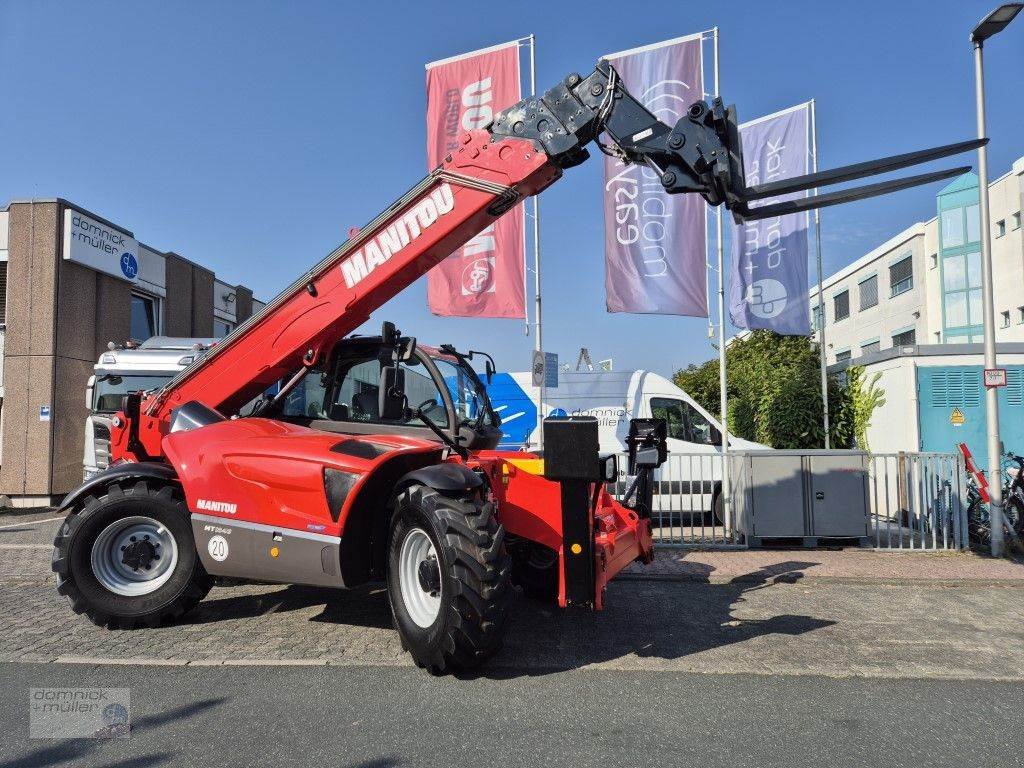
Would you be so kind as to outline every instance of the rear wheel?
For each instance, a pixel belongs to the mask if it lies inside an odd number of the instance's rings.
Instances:
[[[68,598],[74,611],[86,614],[96,625],[124,629],[158,625],[178,618],[201,600],[210,589],[211,580],[197,556],[188,511],[176,487],[165,485],[153,488],[141,480],[130,485],[112,484],[101,496],[89,496],[69,514],[55,538],[52,566],[58,577],[58,592]]]
[[[388,551],[388,592],[394,620],[404,648],[410,652],[416,664],[435,674],[472,669],[500,648],[510,595],[510,561],[504,545],[504,528],[497,522],[493,504],[447,496],[418,484],[404,491],[396,500]]]

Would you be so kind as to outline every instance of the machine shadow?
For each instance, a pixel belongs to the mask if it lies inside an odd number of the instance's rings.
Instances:
[[[570,670],[627,656],[672,660],[770,634],[801,635],[836,623],[806,615],[779,614],[763,620],[735,619],[732,611],[745,600],[747,594],[781,584],[800,582],[804,571],[816,563],[792,560],[747,573],[726,582],[712,582],[713,566],[692,563],[688,580],[621,579],[611,584],[603,613],[574,608],[564,609],[518,595],[512,606],[505,646],[496,657],[471,676],[497,678],[532,676]],[[385,589],[377,583],[350,590],[337,591],[291,585],[263,595],[238,595],[203,601],[185,620],[197,624],[266,615],[273,622],[273,614],[324,606],[310,621],[392,630],[392,622]]]
[[[521,598],[514,613],[503,652],[474,675],[500,679],[567,671],[632,655],[668,661],[771,634],[799,635],[829,626],[836,622],[803,615],[779,614],[763,620],[735,619],[731,612],[744,601],[747,594],[781,584],[798,582],[812,562],[787,561],[739,576],[727,582],[711,583],[714,567],[695,563],[688,581],[625,579],[613,582],[608,591],[605,610],[600,613],[582,609],[564,610]]]
[[[233,596],[204,600],[184,618],[184,623],[191,624],[219,623],[225,620],[251,618],[264,615],[285,613],[323,605],[323,611],[312,619],[314,621],[389,629],[393,626],[383,583],[374,583],[346,590],[330,590],[313,586],[290,585],[265,594]]]

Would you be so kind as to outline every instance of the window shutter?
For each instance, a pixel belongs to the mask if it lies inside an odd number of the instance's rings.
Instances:
[[[836,321],[849,317],[849,291],[843,291],[842,293],[838,294],[834,297],[834,311]]]
[[[860,299],[860,310],[862,311],[875,306],[878,304],[878,285],[877,274],[860,283],[859,287]]]
[[[911,280],[913,276],[912,257],[908,256],[896,263],[890,266],[890,285],[895,287],[908,280]]]

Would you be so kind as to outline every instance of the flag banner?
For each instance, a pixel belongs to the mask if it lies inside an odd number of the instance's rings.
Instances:
[[[667,195],[656,172],[646,166],[628,165],[615,158],[606,157],[604,190],[606,302],[608,312],[672,314],[704,317],[708,315],[706,278],[706,203],[697,195]],[[702,34],[698,34],[607,56],[620,75],[626,88],[666,125],[673,126],[693,102],[703,99]]]
[[[428,272],[428,302],[430,311],[435,315],[473,317],[525,318],[524,258],[525,254],[524,214],[521,203]],[[458,136],[465,131],[482,128],[490,123],[494,115],[521,100],[518,42],[512,42],[427,65],[427,155],[429,169],[437,167],[446,155],[456,149]]]
[[[732,276],[729,305],[731,322],[738,328],[771,330],[784,335],[810,335],[808,284],[809,213],[803,212],[734,225],[732,229]],[[809,173],[810,103],[740,125],[746,185],[764,184]],[[762,205],[808,196],[806,191],[757,202]]]

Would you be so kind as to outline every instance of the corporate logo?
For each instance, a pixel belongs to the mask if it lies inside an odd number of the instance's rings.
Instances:
[[[784,284],[777,280],[770,278],[762,278],[749,286],[745,300],[750,306],[750,311],[759,318],[768,319],[776,317],[784,311],[788,302],[788,293]]]
[[[134,255],[128,252],[121,254],[120,263],[121,272],[126,278],[134,280],[138,273],[138,264]]]
[[[202,510],[222,513],[235,514],[237,510],[237,504],[200,498],[197,501],[197,508]]]
[[[385,263],[395,254],[417,239],[442,216],[452,211],[454,207],[453,193],[449,184],[445,183],[431,191],[430,195],[421,199],[408,211],[400,215],[389,225],[369,240],[358,250],[341,263],[341,270],[348,288],[352,288],[367,277],[376,269]]]
[[[490,256],[472,260],[463,268],[461,284],[463,296],[495,291],[494,279],[495,257]]]

